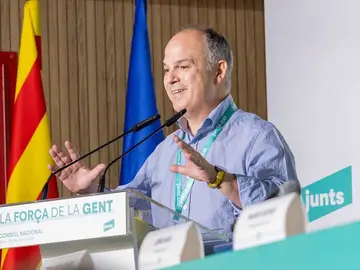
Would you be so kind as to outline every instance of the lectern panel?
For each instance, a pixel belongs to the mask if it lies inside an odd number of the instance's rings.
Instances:
[[[0,248],[5,248],[36,245],[47,243],[56,243],[76,240],[81,239],[89,239],[119,235],[126,235],[127,229],[127,221],[128,210],[126,193],[119,192],[109,194],[73,197],[68,199],[50,200],[35,202],[25,204],[7,205],[0,207],[0,224],[1,228],[0,239]]]

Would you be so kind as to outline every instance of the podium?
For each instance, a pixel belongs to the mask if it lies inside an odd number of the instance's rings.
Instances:
[[[191,221],[189,218],[181,215],[135,190],[128,190],[105,193],[76,196],[69,198],[55,199],[18,204],[0,206],[0,249],[7,248],[38,245],[40,246],[43,263],[43,269],[55,259],[61,260],[62,256],[81,256],[88,259],[87,269],[138,269],[139,248],[146,234],[152,231]],[[212,230],[196,223],[200,229],[204,245],[220,242],[226,242],[230,239],[222,229]],[[175,223],[173,215],[178,215],[178,219]]]

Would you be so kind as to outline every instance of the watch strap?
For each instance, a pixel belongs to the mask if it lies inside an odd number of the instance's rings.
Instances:
[[[225,175],[225,171],[221,169],[216,166],[215,167],[216,172],[217,170],[217,175],[215,180],[213,182],[209,183],[208,182],[208,187],[213,188],[213,189],[218,188],[218,187],[221,183],[223,180]]]

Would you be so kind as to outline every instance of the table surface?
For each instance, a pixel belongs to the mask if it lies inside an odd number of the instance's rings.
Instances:
[[[310,233],[294,236],[284,240],[269,244],[240,251],[230,251],[208,256],[204,259],[185,262],[181,264],[167,269],[176,270],[183,270],[204,269],[208,270],[215,269],[229,269],[232,267],[241,267],[242,269],[261,270],[267,269],[286,270],[323,269],[360,270],[360,222],[356,222],[348,224]]]

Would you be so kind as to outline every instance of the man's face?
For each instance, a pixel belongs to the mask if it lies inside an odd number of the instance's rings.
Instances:
[[[214,84],[215,72],[207,70],[206,49],[206,43],[204,35],[197,31],[193,30],[187,30],[177,34],[170,40],[165,49],[164,64],[164,86],[169,97],[173,105],[174,111],[179,111],[186,108],[189,114],[196,113],[209,102],[215,99],[216,90]]]

